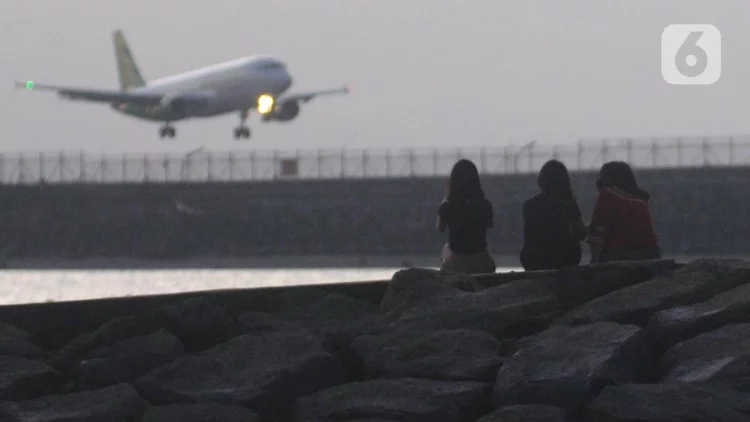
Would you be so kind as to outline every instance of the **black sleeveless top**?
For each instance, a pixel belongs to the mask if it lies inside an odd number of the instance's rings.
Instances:
[[[443,223],[447,226],[449,235],[449,246],[452,252],[459,254],[474,254],[487,249],[486,232],[493,220],[493,209],[491,203],[485,198],[471,199],[461,201],[445,200],[439,205],[438,214]]]

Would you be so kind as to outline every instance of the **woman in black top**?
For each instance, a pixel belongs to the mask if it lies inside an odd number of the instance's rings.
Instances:
[[[549,160],[541,169],[538,176],[538,185],[542,192],[523,203],[524,243],[520,254],[521,262],[525,270],[546,270],[579,265],[581,258],[581,242],[586,238],[586,231],[576,199],[572,191],[568,171],[564,164],[556,160]]]
[[[494,273],[497,268],[487,249],[486,233],[487,229],[493,227],[493,211],[491,203],[487,200],[482,189],[477,168],[470,160],[461,159],[454,166],[448,181],[446,196],[438,208],[437,229],[443,233],[447,227],[449,234],[449,240],[443,249],[441,270],[473,274],[482,273]]]

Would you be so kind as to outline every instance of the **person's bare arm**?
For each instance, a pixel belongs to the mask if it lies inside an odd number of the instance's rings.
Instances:
[[[439,232],[444,232],[446,228],[446,225],[442,220],[438,214],[437,218],[436,227]]]

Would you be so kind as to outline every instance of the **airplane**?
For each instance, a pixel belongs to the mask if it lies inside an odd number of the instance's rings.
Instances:
[[[318,96],[349,93],[349,86],[332,89],[292,94],[286,94],[293,81],[284,63],[273,57],[256,55],[248,56],[147,82],[142,76],[131,53],[122,30],[113,31],[113,40],[120,87],[120,91],[77,88],[38,84],[33,81],[21,82],[15,80],[15,87],[30,90],[43,90],[57,92],[60,97],[69,99],[108,103],[115,111],[140,119],[165,123],[160,127],[159,138],[174,138],[177,133],[172,123],[192,118],[209,117],[240,111],[240,125],[234,129],[234,139],[250,138],[251,131],[245,124],[251,109],[257,109],[263,123],[275,121],[288,122],[296,118],[300,111],[300,103],[306,103]]]

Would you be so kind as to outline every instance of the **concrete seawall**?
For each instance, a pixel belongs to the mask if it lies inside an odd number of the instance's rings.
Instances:
[[[252,183],[4,186],[0,192],[0,233],[5,257],[23,261],[90,258],[189,259],[302,256],[356,257],[435,256],[445,237],[434,230],[436,208],[443,195],[445,179],[415,178],[376,180],[273,181]],[[698,169],[644,170],[637,172],[640,184],[653,194],[653,215],[664,252],[669,255],[748,254],[750,250],[746,235],[750,230],[750,168],[702,168]],[[521,202],[536,193],[535,175],[484,176],[484,187],[495,208],[497,227],[488,234],[493,254],[516,257],[522,241]],[[585,218],[590,217],[595,195],[593,173],[573,174],[574,186]]]

